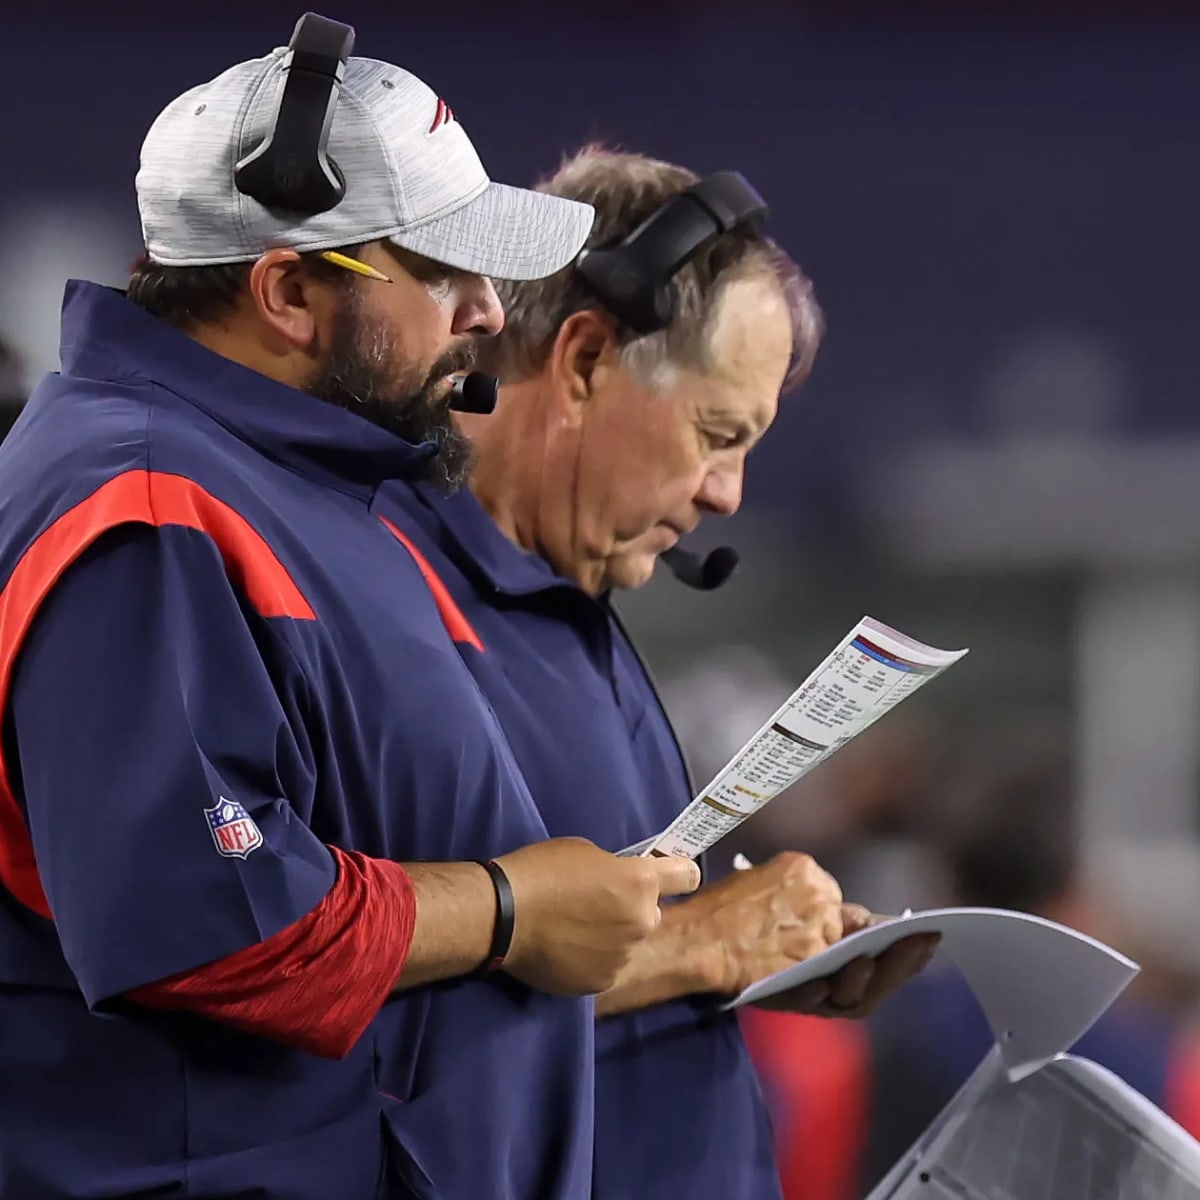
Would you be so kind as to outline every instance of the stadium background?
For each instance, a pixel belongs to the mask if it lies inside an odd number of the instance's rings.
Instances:
[[[1200,5],[1193,3],[768,3],[764,0],[406,5],[354,0],[328,12],[359,27],[358,51],[410,65],[447,97],[496,177],[524,182],[553,167],[560,153],[593,138],[707,170],[740,168],[773,203],[773,231],[812,274],[830,329],[814,375],[751,459],[744,511],[700,540],[737,544],[744,568],[723,592],[701,597],[664,577],[621,605],[659,678],[698,777],[712,772],[865,612],[940,646],[971,646],[970,656],[746,827],[736,844],[758,859],[785,845],[811,849],[843,878],[847,892],[882,911],[954,900],[1033,908],[1097,933],[1140,959],[1146,970],[1095,1052],[1200,1132],[1200,1082],[1192,1037],[1200,980],[1200,346],[1200,86]],[[57,302],[68,275],[119,283],[140,249],[132,189],[139,140],[157,110],[182,88],[285,40],[299,10],[272,0],[223,9],[135,2],[102,6],[62,1],[5,12],[4,188],[0,190],[0,336],[13,353],[0,370],[0,394],[10,412],[41,371],[55,367]],[[957,1033],[936,1028],[952,985],[937,973],[865,1028],[774,1019],[751,1030],[776,1112],[790,1200],[846,1200],[865,1186],[968,1067],[983,1035],[968,1015]]]

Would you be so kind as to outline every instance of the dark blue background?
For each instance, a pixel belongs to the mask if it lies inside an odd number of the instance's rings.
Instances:
[[[988,363],[1027,332],[1049,328],[1100,340],[1126,374],[1132,401],[1119,420],[1131,431],[1196,429],[1194,323],[1200,295],[1200,260],[1194,216],[1199,206],[1200,24],[1146,5],[1107,5],[1143,16],[1060,14],[984,13],[985,5],[616,4],[600,11],[562,3],[408,5],[356,0],[323,10],[357,25],[359,52],[411,66],[446,97],[497,178],[523,182],[553,167],[561,153],[592,137],[681,161],[701,171],[733,166],[748,174],[774,205],[774,230],[814,277],[829,320],[829,336],[808,390],[786,404],[777,431],[757,454],[747,493],[751,505],[798,510],[794,532],[836,529],[854,472],[855,440],[879,444],[924,432],[988,433],[979,384]],[[137,241],[132,185],[141,135],[165,101],[231,63],[285,42],[299,9],[271,1],[240,6],[30,4],[10,16],[4,47],[6,180],[0,211],[34,198],[68,196],[127,214],[131,248]]]

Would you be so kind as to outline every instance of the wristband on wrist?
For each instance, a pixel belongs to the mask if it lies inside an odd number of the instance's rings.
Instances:
[[[476,860],[489,874],[496,895],[496,915],[493,936],[487,958],[477,972],[482,975],[489,975],[502,968],[511,947],[515,925],[515,907],[512,889],[505,872],[494,860]]]

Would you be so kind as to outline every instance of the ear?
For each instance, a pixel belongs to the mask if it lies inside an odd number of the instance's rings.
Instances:
[[[558,329],[544,368],[552,385],[553,392],[560,405],[575,417],[583,405],[612,384],[614,373],[620,370],[619,354],[620,349],[612,319],[598,310],[585,310],[569,316]]]
[[[260,256],[252,265],[249,278],[249,290],[258,315],[274,333],[292,346],[303,349],[311,346],[315,339],[322,320],[331,302],[327,289],[321,287],[311,273],[304,270],[299,253],[291,249],[275,248]]]

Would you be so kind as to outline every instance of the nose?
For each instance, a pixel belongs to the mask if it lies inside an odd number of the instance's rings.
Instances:
[[[452,333],[490,336],[498,334],[504,326],[504,314],[502,306],[491,279],[477,275],[468,277],[464,284],[455,313],[452,329]]]
[[[741,505],[744,475],[743,462],[725,465],[710,470],[706,473],[696,498],[697,506],[720,516],[731,516],[737,512]]]

